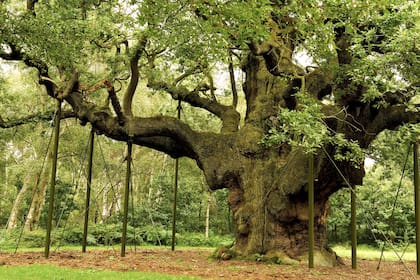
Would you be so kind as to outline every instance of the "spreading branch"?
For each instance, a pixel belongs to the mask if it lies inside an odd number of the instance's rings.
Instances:
[[[176,85],[181,82],[188,77],[192,75],[200,72],[200,66],[197,65],[197,66],[188,70],[184,73],[175,79],[173,84]]]
[[[3,128],[11,128],[23,125],[32,123],[45,122],[51,122],[54,118],[55,112],[53,111],[46,111],[48,112],[37,113],[20,118],[16,119],[8,120],[4,120],[0,115],[0,127]],[[76,117],[76,114],[72,111],[65,111],[61,113],[61,119],[65,119],[72,118]]]
[[[56,98],[60,100],[62,100],[67,96],[73,91],[78,89],[78,87],[79,81],[78,83],[79,76],[79,72],[77,71],[73,71],[73,73],[63,89],[58,91]]]
[[[186,124],[176,118],[161,116],[157,117],[145,118],[134,117],[126,120],[121,125],[117,117],[113,116],[112,112],[85,100],[80,92],[74,92],[65,98],[65,99],[72,107],[78,118],[84,123],[90,122],[97,132],[119,141],[126,141],[130,136],[135,144],[146,146],[166,153],[174,157],[186,156],[195,159],[198,157],[196,151],[199,150],[201,134],[194,131]]]
[[[378,113],[373,120],[368,124],[367,129],[372,135],[377,135],[382,131],[386,129],[393,130],[405,123],[420,123],[420,116],[419,112],[420,110],[420,106],[417,105],[416,109],[411,110],[407,110],[407,106],[400,104],[392,106],[389,106],[378,111]]]
[[[192,106],[201,108],[206,110],[212,113],[221,119],[222,123],[222,132],[229,133],[237,132],[240,119],[240,116],[233,106],[229,106],[223,105],[214,100],[202,97],[199,94],[199,90],[195,90],[191,91],[186,88],[182,86],[178,86],[162,81],[156,81],[150,78],[148,86],[156,90],[163,90],[171,94],[172,98],[176,100],[180,100],[186,102]]]
[[[132,107],[132,103],[134,95],[138,85],[139,75],[139,71],[138,64],[140,57],[144,50],[147,42],[145,35],[140,40],[134,54],[130,60],[131,78],[123,99],[123,111],[125,115],[131,117],[133,116]]]

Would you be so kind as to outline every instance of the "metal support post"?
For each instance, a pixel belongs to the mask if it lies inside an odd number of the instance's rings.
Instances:
[[[176,236],[176,220],[177,202],[178,184],[179,164],[179,158],[175,159],[175,168],[174,185],[173,189],[174,193],[173,207],[173,211],[172,232],[172,237],[171,250],[173,251],[175,250]],[[178,102],[177,113],[177,117],[179,121],[181,117],[181,100],[179,100]]]
[[[413,146],[414,149],[413,154],[413,158],[414,162],[413,166],[414,172],[414,177],[415,209],[416,231],[416,257],[417,271],[417,275],[420,275],[420,198],[419,167],[418,161],[419,145],[420,139],[418,138],[417,138]]]
[[[309,157],[308,182],[308,220],[309,218],[308,227],[309,248],[308,257],[308,264],[309,268],[313,268],[314,266],[314,161],[313,154],[311,153],[310,152]]]
[[[131,166],[132,146],[132,142],[131,137],[127,145],[128,149],[127,158],[126,179],[124,197],[124,205],[123,222],[121,251],[121,257],[125,256],[126,243],[127,235],[128,211],[129,200],[129,196],[131,177]]]
[[[92,128],[90,132],[89,142],[88,149],[88,153],[89,159],[88,157],[87,176],[87,183],[86,196],[85,207],[84,228],[82,246],[82,252],[86,252],[87,243],[88,225],[89,220],[90,198],[91,191],[92,171],[93,156],[94,142],[94,129]]]
[[[352,269],[357,269],[357,230],[356,209],[356,186],[354,186],[350,188],[351,194],[351,237],[352,255],[351,253],[352,259]]]

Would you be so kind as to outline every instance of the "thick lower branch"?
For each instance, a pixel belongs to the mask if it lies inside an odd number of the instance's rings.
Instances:
[[[375,135],[379,134],[382,130],[388,129],[392,130],[406,123],[420,123],[420,115],[418,111],[420,108],[417,106],[416,110],[408,111],[406,106],[402,105],[396,105],[394,106],[390,106],[386,108],[381,109],[373,121],[368,124],[367,131],[370,133]]]
[[[187,125],[176,118],[161,116],[157,117],[143,118],[135,117],[125,119],[124,123],[119,123],[118,117],[114,117],[109,108],[100,107],[83,99],[82,93],[74,92],[64,99],[72,106],[77,117],[83,123],[90,122],[97,132],[119,141],[126,141],[130,136],[134,143],[156,149],[175,157],[185,156],[196,159],[197,157],[196,152],[200,145],[200,134],[194,131]]]

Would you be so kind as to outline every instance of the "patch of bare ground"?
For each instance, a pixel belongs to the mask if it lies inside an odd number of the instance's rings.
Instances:
[[[412,274],[408,271],[402,263],[396,262],[390,262],[382,263],[380,270],[376,269],[378,261],[358,260],[358,270],[352,270],[349,259],[344,259],[346,265],[337,267],[317,267],[309,270],[306,265],[281,265],[237,260],[221,261],[210,259],[211,251],[203,249],[181,249],[174,251],[167,249],[142,249],[132,250],[127,252],[125,257],[120,257],[118,250],[94,250],[84,253],[73,251],[66,251],[52,252],[48,259],[44,258],[43,252],[36,252],[0,253],[0,265],[9,265],[49,264],[80,269],[110,270],[123,271],[145,271],[176,275],[187,275],[207,279],[326,279],[332,279],[336,280],[343,279],[412,279],[416,272],[415,262],[406,263]]]

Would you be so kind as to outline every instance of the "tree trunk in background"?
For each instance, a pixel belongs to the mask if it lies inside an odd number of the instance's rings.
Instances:
[[[208,193],[208,197],[206,210],[205,223],[205,236],[207,240],[209,237],[209,229],[210,213],[211,199],[212,201],[211,193]]]
[[[13,204],[12,210],[11,210],[7,225],[7,230],[11,230],[16,228],[18,225],[19,215],[21,214],[19,210],[20,206],[24,203],[24,198],[27,192],[30,188],[30,187],[35,185],[39,174],[29,173],[25,178],[22,188],[20,189],[18,194]]]
[[[4,142],[0,140],[0,188],[5,187],[6,187],[7,182],[6,177],[6,159],[5,148],[5,144]]]
[[[103,189],[102,196],[101,214],[101,218],[99,222],[102,224],[102,223],[106,223],[106,221],[110,216],[110,207],[112,207],[112,199],[110,203],[108,198],[109,194],[110,191],[108,187],[106,187]]]
[[[39,226],[39,222],[42,210],[45,203],[45,199],[47,186],[49,181],[51,170],[51,155],[50,153],[38,184],[34,186],[34,190],[32,202],[28,211],[24,227],[24,231],[31,231],[35,229]]]

